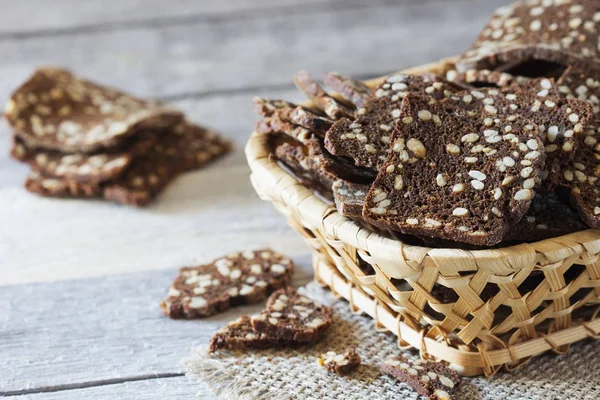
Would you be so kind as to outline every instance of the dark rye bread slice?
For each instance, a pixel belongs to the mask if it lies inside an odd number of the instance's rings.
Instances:
[[[479,245],[493,245],[500,242],[510,226],[518,222],[528,209],[540,182],[545,157],[538,128],[519,119],[509,120],[506,114],[497,111],[489,125],[484,122],[485,118],[477,113],[466,113],[463,103],[454,101],[434,102],[431,98],[409,94],[405,97],[390,156],[381,169],[367,197],[362,216],[368,222],[383,229],[398,230],[406,234],[434,237]]]
[[[292,110],[298,106],[293,103],[284,100],[276,99],[268,99],[256,96],[252,101],[254,111],[259,115],[265,118],[271,117],[279,111],[279,115],[281,115],[281,110]]]
[[[580,217],[584,220],[586,224],[593,228],[600,228],[600,185],[598,180],[600,177],[600,123],[597,119],[593,124],[588,127],[581,139],[581,143],[569,168],[564,170],[560,186],[569,193],[571,203],[576,209]]]
[[[308,109],[300,106],[297,106],[291,113],[290,118],[290,122],[300,126],[307,129],[321,137],[324,138],[327,131],[331,126],[334,121],[326,117],[319,116]]]
[[[494,87],[496,88],[509,86],[523,83],[529,79],[521,76],[517,76],[504,72],[485,70],[477,70],[472,69],[462,72],[455,70],[450,70],[446,72],[446,80],[450,83],[458,85],[463,89],[467,90],[484,87]]]
[[[141,207],[146,206],[179,174],[200,167],[230,151],[231,143],[217,134],[192,123],[186,121],[170,129],[168,133],[160,135],[158,140],[145,155],[135,158],[128,169],[121,175],[112,180],[104,182],[80,182],[75,179],[47,176],[38,172],[30,174],[25,183],[26,189],[40,195],[50,197],[96,197],[101,196],[110,201]]]
[[[92,184],[114,179],[121,175],[130,165],[136,157],[147,153],[157,141],[159,133],[153,130],[147,130],[136,135],[124,147],[100,153],[87,154],[83,153],[66,153],[49,150],[36,149],[29,148],[20,138],[15,138],[11,152],[11,156],[20,161],[28,163],[34,171],[48,178],[62,178],[77,182]]]
[[[569,67],[564,73],[557,82],[558,90],[559,94],[569,99],[576,99],[588,102],[592,107],[593,113],[597,119],[600,112],[600,81],[591,76],[572,67]]]
[[[257,315],[251,317],[252,325],[255,331],[279,339],[301,343],[313,343],[319,341],[332,323],[332,309],[297,293],[295,289],[289,287],[275,292],[270,296],[264,311]]]
[[[359,184],[337,179],[332,186],[334,201],[337,209],[340,214],[351,218],[362,218],[362,211],[367,194],[370,189],[370,184]]]
[[[253,98],[253,104],[255,112],[267,120],[266,124],[261,121],[258,125],[258,131],[264,130],[265,126],[274,125],[279,126],[286,126],[296,125],[309,130],[324,137],[325,133],[331,125],[333,121],[325,116],[317,110],[303,106],[298,106],[292,103],[281,100],[272,100],[259,97]]]
[[[386,359],[381,366],[381,371],[385,374],[390,375],[399,381],[408,385],[419,394],[427,397],[432,400],[448,400],[455,399],[455,393],[461,382],[460,376],[445,363],[420,360],[421,359],[414,360],[405,356],[401,355]]]
[[[324,354],[318,359],[318,363],[329,372],[339,375],[347,375],[357,369],[361,363],[361,359],[356,350],[352,348],[342,353],[338,353],[331,351]]]
[[[260,134],[267,135],[278,133],[283,133],[292,138],[303,143],[315,136],[311,131],[301,126],[296,125],[290,122],[282,120],[276,113],[272,116],[264,119],[257,122],[255,126],[255,131]]]
[[[299,182],[304,186],[310,190],[317,193],[324,198],[330,201],[333,200],[331,192],[331,178],[321,172],[320,170],[314,171],[308,161],[309,153],[307,146],[295,140],[288,138],[284,135],[278,135],[275,139],[278,143],[273,146],[276,156]],[[288,139],[281,140],[282,136]]]
[[[137,98],[114,89],[98,85],[75,76],[67,70],[50,67],[37,69],[32,77],[14,92],[5,108],[5,115],[15,134],[25,142],[30,149],[34,147],[65,152],[94,152],[102,149],[120,146],[126,138],[143,129],[169,127],[182,119],[182,114],[166,107],[160,103]]]
[[[308,72],[304,70],[299,70],[294,76],[293,80],[298,89],[302,92],[312,101],[316,108],[321,110],[332,119],[335,120],[346,117],[351,118],[354,110],[350,107],[342,103],[328,94],[322,87],[313,80]]]
[[[538,60],[565,65],[575,65],[589,71],[600,71],[600,50],[598,46],[599,36],[597,25],[600,20],[600,3],[593,0],[563,1],[534,0],[525,2],[517,2],[497,10],[472,46],[457,60],[457,66],[460,70],[473,69],[496,69],[508,65],[515,69],[517,65],[533,60]]]
[[[357,166],[363,167],[376,171],[383,165],[389,153],[393,129],[399,117],[402,99],[408,93],[418,93],[430,96],[436,99],[442,99],[447,93],[455,91],[447,85],[428,76],[423,76],[400,74],[395,74],[387,77],[363,108],[358,109],[354,120],[342,119],[336,122],[327,133],[325,143],[327,150],[334,155],[352,158]]]
[[[166,135],[161,135],[158,141],[145,156],[136,158],[129,169],[115,181],[107,183],[103,191],[103,195],[106,200],[137,206],[146,206],[178,175],[187,171],[199,168],[232,150],[231,142],[214,132],[187,121],[176,126]]]
[[[587,229],[586,225],[576,212],[570,205],[565,203],[553,192],[542,192],[536,194],[526,215],[522,218],[520,222],[511,228],[505,236],[503,241],[511,241],[534,242],[565,235]]]
[[[294,270],[294,266],[291,260],[269,249],[231,253],[208,264],[195,267],[182,268],[179,275],[175,280],[170,289],[167,297],[161,305],[165,315],[171,318],[199,318],[213,315],[235,305],[258,303],[274,290],[286,287],[290,280]]]
[[[236,320],[228,323],[228,325],[216,332],[209,344],[208,352],[211,353],[222,349],[233,350],[260,349],[274,348],[293,345],[293,343],[282,340],[263,334],[257,333],[252,326],[250,317],[246,316],[242,316]]]
[[[528,81],[519,86],[512,86],[504,88],[483,88],[459,93],[451,97],[452,101],[460,102],[474,114],[484,115],[486,124],[493,124],[497,114],[505,114],[509,120],[521,118],[538,125],[540,131],[543,136],[544,147],[546,155],[546,168],[547,184],[551,186],[555,185],[563,171],[573,157],[578,143],[575,137],[581,133],[592,117],[591,107],[586,102],[561,98],[553,95],[557,90],[552,79],[539,79]]]
[[[361,81],[345,76],[339,74],[335,72],[328,72],[323,75],[323,80],[326,86],[332,89],[346,100],[354,105],[358,108],[360,108],[364,106],[373,93],[374,90]]]
[[[68,198],[90,198],[101,197],[102,193],[102,188],[100,184],[93,182],[79,182],[62,178],[56,178],[43,175],[36,171],[31,171],[27,176],[23,186],[30,192],[45,197]]]

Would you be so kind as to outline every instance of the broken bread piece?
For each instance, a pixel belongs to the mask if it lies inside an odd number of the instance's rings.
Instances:
[[[319,341],[332,323],[332,309],[297,293],[295,289],[289,287],[275,292],[270,296],[265,310],[251,318],[252,325],[255,331],[282,340],[292,341],[300,343],[313,343]]]
[[[14,92],[5,108],[5,116],[17,136],[30,148],[38,148],[63,152],[79,152],[88,153],[119,146],[129,137],[144,129],[154,129],[167,128],[180,121],[184,117],[181,113],[173,110],[158,102],[140,99],[111,88],[99,85],[76,76],[67,70],[53,67],[45,67],[37,70],[32,77]]]
[[[335,204],[338,211],[341,215],[352,218],[362,218],[362,211],[366,197],[370,189],[370,184],[358,184],[342,180],[336,180],[332,186],[333,195]]]
[[[269,249],[255,250],[229,254],[208,264],[195,267],[182,268],[179,275],[171,286],[167,297],[161,305],[166,316],[177,319],[182,318],[188,319],[206,317],[223,311],[233,306],[241,304],[252,304],[264,300],[268,293],[287,286],[295,269],[291,260]]]
[[[338,353],[331,351],[324,354],[318,359],[318,363],[329,372],[339,375],[346,375],[357,369],[361,363],[361,359],[355,349],[349,349],[342,353]]]
[[[250,317],[246,316],[242,316],[236,320],[228,323],[228,325],[218,331],[212,338],[209,344],[208,352],[211,353],[216,351],[225,349],[230,350],[262,349],[273,348],[292,345],[292,343],[263,334],[257,333],[252,326]]]
[[[477,113],[467,113],[460,102],[448,101],[437,103],[428,97],[409,94],[404,99],[390,156],[382,167],[367,197],[362,216],[366,221],[383,229],[398,230],[406,234],[435,237],[478,245],[493,245],[500,242],[510,227],[525,215],[535,194],[535,188],[540,185],[545,156],[538,127],[518,118],[513,119],[497,110],[491,124],[484,123],[485,118]]]
[[[419,359],[415,360],[403,355],[387,358],[381,366],[381,371],[385,374],[389,375],[411,387],[415,392],[432,400],[450,400],[455,399],[454,395],[461,382],[460,376],[453,370],[449,367],[447,363],[426,361]]]

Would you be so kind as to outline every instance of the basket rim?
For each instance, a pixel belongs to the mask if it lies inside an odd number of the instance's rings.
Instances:
[[[338,241],[353,246],[366,253],[361,254],[368,258],[373,258],[379,266],[393,277],[405,278],[413,273],[417,273],[424,267],[429,265],[439,268],[441,264],[450,262],[455,272],[473,272],[483,269],[489,270],[492,274],[504,276],[513,274],[525,268],[548,265],[587,252],[592,255],[600,253],[600,229],[590,229],[532,243],[519,244],[495,249],[467,250],[444,248],[437,248],[409,245],[397,240],[385,237],[360,225],[349,218],[340,215],[334,206],[327,204],[288,173],[272,158],[273,154],[267,136],[253,131],[244,150],[252,173],[251,180],[258,194],[265,200],[280,200],[300,215],[304,224],[315,227],[319,226]],[[400,71],[406,73],[440,72],[454,65],[455,56],[437,62]],[[403,276],[393,276],[398,265],[403,260],[406,268]],[[378,85],[385,77],[378,77],[364,82],[371,86]],[[447,264],[444,269],[449,269]]]

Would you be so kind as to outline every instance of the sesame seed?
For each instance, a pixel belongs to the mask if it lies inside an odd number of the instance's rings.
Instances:
[[[483,173],[479,171],[475,170],[470,170],[472,171],[469,171],[468,175],[473,178],[480,181],[484,181],[486,179],[486,175]]]
[[[482,182],[477,180],[472,180],[471,183],[472,187],[476,190],[483,190],[485,186],[486,185]]]
[[[453,192],[455,193],[459,193],[465,190],[465,185],[461,183],[457,184],[455,184],[452,189]]]
[[[432,113],[427,110],[420,110],[419,112],[418,110],[418,115],[419,119],[424,120],[422,121],[427,121],[432,119]]]
[[[442,174],[438,174],[436,177],[436,182],[438,186],[442,187],[446,185],[447,184],[446,180]]]
[[[532,196],[532,191],[528,189],[521,189],[514,195],[514,199],[518,201],[526,201],[531,200]]]
[[[469,215],[469,211],[465,208],[460,207],[456,208],[455,208],[452,213],[455,216],[465,216]]]

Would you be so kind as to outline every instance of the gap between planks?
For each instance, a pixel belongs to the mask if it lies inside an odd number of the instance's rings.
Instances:
[[[109,22],[100,22],[88,24],[77,25],[67,28],[54,28],[34,29],[27,31],[0,32],[0,40],[23,40],[40,37],[68,36],[106,32],[115,32],[143,28],[157,28],[177,25],[180,26],[201,23],[218,23],[226,21],[245,20],[269,16],[292,15],[308,15],[312,14],[338,12],[342,10],[355,10],[367,8],[398,7],[411,2],[411,0],[394,1],[390,0],[371,0],[367,2],[356,0],[343,0],[337,1],[325,1],[321,4],[300,5],[296,4],[262,8],[228,11],[211,14],[198,13],[189,15],[162,17],[154,17],[136,20],[128,20]],[[460,0],[420,0],[421,3],[446,3]]]
[[[105,379],[101,380],[84,382],[68,384],[49,386],[30,389],[18,390],[4,392],[0,391],[0,397],[6,397],[44,393],[65,391],[82,389],[96,387],[114,385],[130,382],[180,377],[185,376],[185,373],[161,373],[157,374],[143,375],[138,376],[121,378]]]

